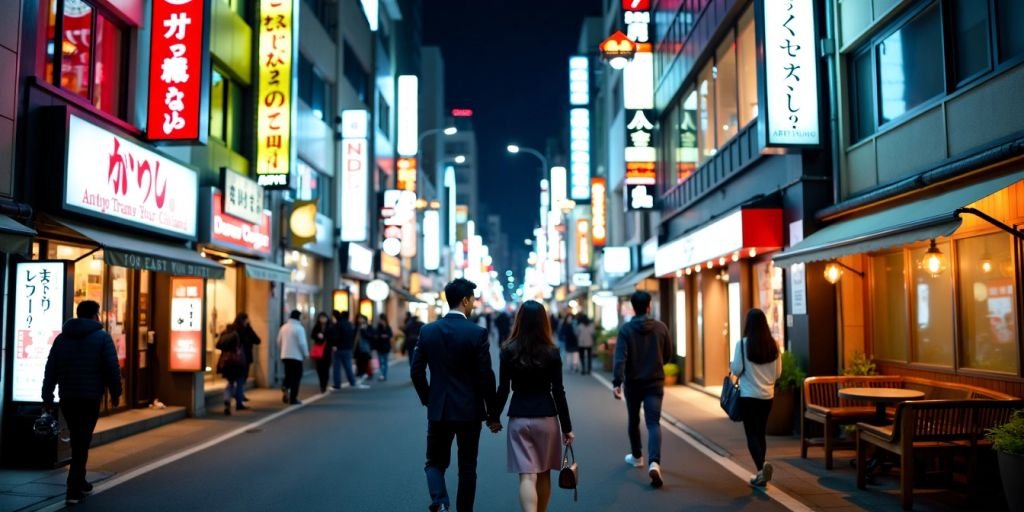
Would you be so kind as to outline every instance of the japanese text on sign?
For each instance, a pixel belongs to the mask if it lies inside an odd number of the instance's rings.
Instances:
[[[812,0],[784,0],[765,7],[765,82],[767,102],[768,143],[787,145],[815,145],[819,144],[818,79],[814,6]]]
[[[287,188],[291,164],[292,96],[293,10],[292,0],[261,0],[260,7],[258,64],[259,68],[259,83],[257,107],[257,155],[256,174],[260,185],[269,188]]]
[[[14,320],[15,352],[13,361],[13,381],[12,400],[20,402],[42,402],[41,393],[46,361],[55,338],[60,334],[64,320],[64,298],[65,271],[64,262],[23,262],[17,264],[15,284],[15,313]]]
[[[222,171],[224,178],[223,213],[257,224],[262,223],[264,212],[264,190],[257,182],[224,167]]]
[[[152,31],[150,60],[147,135],[150,140],[198,140],[200,136],[200,104],[203,75],[204,0],[154,0],[152,7]]]
[[[185,278],[173,277],[171,281],[172,294],[171,303],[170,352],[169,366],[171,371],[200,371],[202,367],[202,359],[201,354],[203,334],[202,330],[203,308],[203,280],[198,278]]]

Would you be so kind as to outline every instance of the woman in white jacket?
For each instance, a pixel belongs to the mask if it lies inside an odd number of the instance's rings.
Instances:
[[[772,479],[773,469],[771,464],[765,462],[766,450],[766,433],[767,419],[772,406],[775,382],[782,373],[781,352],[777,343],[772,337],[765,314],[762,310],[754,308],[748,312],[744,329],[744,338],[738,343],[730,365],[732,373],[739,376],[741,412],[748,448],[758,471],[750,480],[752,486],[764,487]]]

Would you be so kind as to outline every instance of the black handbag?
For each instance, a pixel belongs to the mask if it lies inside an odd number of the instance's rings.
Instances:
[[[740,392],[739,379],[745,371],[745,340],[741,340],[741,360],[742,368],[740,374],[736,375],[735,382],[731,372],[725,376],[722,387],[722,391],[720,399],[720,404],[722,408],[727,414],[730,420],[738,422],[742,420],[742,413],[740,403]]]
[[[575,460],[574,452],[571,444],[568,444],[563,452],[562,462],[558,477],[558,484],[560,488],[567,489],[572,489],[574,492],[574,501],[578,501],[578,465]]]

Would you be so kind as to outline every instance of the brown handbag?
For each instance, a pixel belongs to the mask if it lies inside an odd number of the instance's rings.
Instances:
[[[576,462],[572,445],[568,444],[563,452],[561,467],[558,477],[558,484],[560,488],[567,489],[572,489],[574,492],[574,501],[578,501],[578,476],[579,468]],[[571,456],[571,464],[570,461],[570,454]]]

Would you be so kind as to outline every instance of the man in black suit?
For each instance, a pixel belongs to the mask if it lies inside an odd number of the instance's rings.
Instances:
[[[431,499],[430,511],[447,511],[450,505],[444,474],[450,462],[452,441],[457,438],[459,477],[456,505],[458,512],[472,512],[474,503],[476,486],[476,467],[481,424],[496,401],[496,385],[491,363],[487,330],[467,320],[474,310],[474,291],[476,284],[459,277],[445,287],[445,296],[451,310],[446,316],[422,328],[413,356],[411,367],[411,378],[422,404],[428,408],[428,424],[425,472]],[[501,429],[500,422],[488,424],[494,433]],[[430,371],[429,383],[425,372],[428,367]]]

